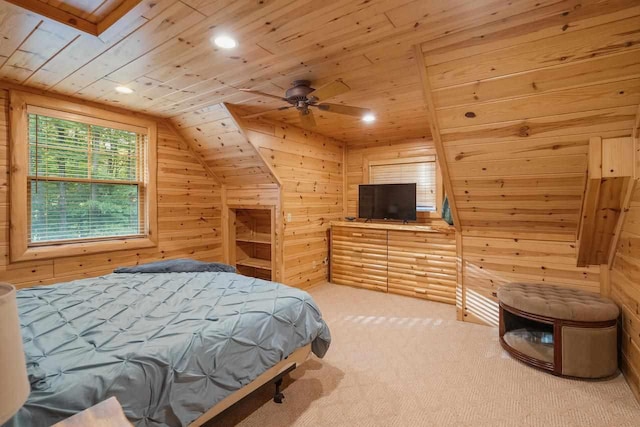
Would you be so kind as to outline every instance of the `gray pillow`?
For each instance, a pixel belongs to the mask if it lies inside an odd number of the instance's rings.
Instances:
[[[184,272],[223,272],[236,273],[235,267],[226,264],[213,262],[208,263],[190,259],[174,259],[148,263],[130,267],[120,267],[114,270],[114,273],[161,273]]]

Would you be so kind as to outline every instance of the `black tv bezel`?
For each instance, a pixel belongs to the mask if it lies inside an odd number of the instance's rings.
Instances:
[[[406,222],[413,221],[417,221],[417,183],[396,183],[392,184],[359,184],[358,189],[358,219],[364,219],[367,221],[372,220],[389,221]],[[414,191],[414,199],[415,201],[414,205],[415,207],[413,217],[404,219],[398,218],[374,218],[365,217],[361,216],[361,187],[390,187],[392,186],[413,186],[416,191]]]

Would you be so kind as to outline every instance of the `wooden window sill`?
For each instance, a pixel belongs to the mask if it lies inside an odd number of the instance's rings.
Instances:
[[[60,244],[45,246],[29,247],[21,253],[11,253],[11,262],[40,260],[83,255],[115,251],[148,248],[157,246],[155,239],[148,237],[143,238],[136,238],[86,242]]]

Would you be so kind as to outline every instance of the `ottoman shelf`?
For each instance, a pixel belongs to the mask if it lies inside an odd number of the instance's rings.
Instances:
[[[537,360],[543,363],[548,364],[553,364],[554,356],[554,347],[552,341],[550,344],[543,342],[543,340],[531,335],[535,335],[536,334],[526,329],[518,329],[504,333],[503,340],[511,349],[515,349],[524,355]]]
[[[513,284],[502,287],[498,292],[500,315],[499,333],[501,346],[515,358],[525,363],[559,376],[586,378],[598,378],[610,376],[617,371],[617,318],[620,310],[609,300],[589,293],[548,285],[526,284]]]

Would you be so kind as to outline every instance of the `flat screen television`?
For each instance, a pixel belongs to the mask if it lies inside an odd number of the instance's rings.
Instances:
[[[359,185],[359,218],[370,219],[386,219],[391,220],[416,221],[416,183],[409,184],[375,184]]]

